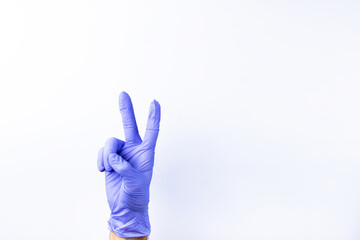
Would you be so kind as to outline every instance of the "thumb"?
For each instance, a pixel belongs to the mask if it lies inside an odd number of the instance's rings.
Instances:
[[[131,168],[132,167],[130,163],[123,159],[122,157],[115,153],[111,153],[109,156],[109,163],[115,172],[124,177],[128,176],[130,174]]]

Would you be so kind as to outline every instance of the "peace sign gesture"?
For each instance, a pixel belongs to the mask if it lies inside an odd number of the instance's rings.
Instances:
[[[105,177],[107,197],[111,212],[111,216],[109,222],[109,228],[117,235],[121,237],[128,238],[147,236],[150,234],[150,225],[147,211],[149,199],[149,188],[152,176],[152,172],[154,161],[155,147],[159,131],[160,117],[160,104],[155,100],[151,102],[144,140],[142,140],[139,134],[132,103],[130,97],[126,92],[122,92],[119,97],[119,106],[122,118],[125,135],[125,142],[115,138],[111,138],[107,140],[104,147],[99,150],[97,165],[100,172],[105,171]]]

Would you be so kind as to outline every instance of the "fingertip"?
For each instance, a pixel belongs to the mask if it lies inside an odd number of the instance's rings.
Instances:
[[[159,102],[155,99],[153,99],[153,101],[156,105],[160,106]]]
[[[108,159],[111,166],[118,163],[119,161],[119,155],[118,155],[115,153],[111,153],[110,155],[109,153]]]
[[[128,93],[124,91],[123,90],[120,94],[120,96],[128,96]]]
[[[120,155],[116,154],[110,154],[109,157],[109,163],[114,171],[121,175],[124,175],[128,169],[130,164],[121,157]]]
[[[160,111],[160,107],[161,109],[159,102],[158,101],[154,99],[151,104],[152,107],[153,105],[154,110],[156,110]]]
[[[122,91],[119,95],[119,104],[122,105],[129,101],[130,97],[129,94],[124,91]]]

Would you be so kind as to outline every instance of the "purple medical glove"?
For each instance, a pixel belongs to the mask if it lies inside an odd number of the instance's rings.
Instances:
[[[159,131],[160,117],[160,104],[155,100],[151,103],[145,136],[143,142],[139,135],[133,108],[130,97],[127,93],[122,92],[119,97],[119,104],[122,117],[125,134],[125,142],[115,138],[111,138],[107,140],[104,147],[100,149],[97,162],[99,171],[105,171],[106,192],[111,214],[110,218],[108,222],[109,229],[117,235],[124,238],[131,238],[144,236],[148,236],[151,231],[148,213],[149,194],[149,190],[154,162],[154,152]]]

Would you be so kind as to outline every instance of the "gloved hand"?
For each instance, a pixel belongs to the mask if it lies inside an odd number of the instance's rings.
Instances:
[[[107,140],[104,147],[99,150],[98,159],[97,163],[99,171],[105,171],[106,192],[111,214],[108,224],[110,230],[117,235],[124,238],[132,238],[150,235],[150,226],[148,213],[149,193],[149,188],[152,176],[154,161],[154,152],[159,131],[160,117],[160,104],[155,100],[151,103],[144,140],[140,139],[131,100],[127,93],[122,92],[119,97],[119,105],[125,133],[125,142],[115,138],[111,138]]]

